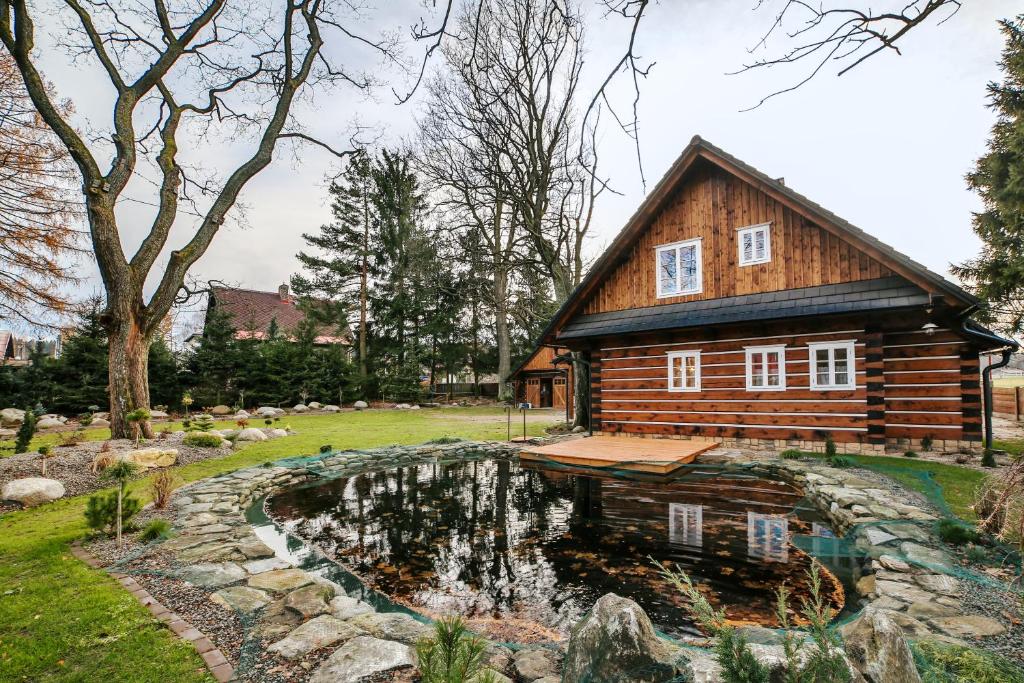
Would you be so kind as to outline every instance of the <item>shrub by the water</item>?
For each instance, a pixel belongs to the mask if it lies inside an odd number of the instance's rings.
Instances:
[[[985,650],[959,645],[939,643],[931,640],[911,641],[911,649],[923,683],[1024,683],[1024,671],[1008,659]]]
[[[927,435],[921,438],[921,449],[926,452],[931,451],[933,446],[933,438],[931,435]]]
[[[483,658],[487,643],[479,638],[468,633],[462,619],[458,616],[442,617],[435,622],[435,637],[419,641],[416,646],[417,667],[420,671],[422,683],[462,683],[470,681],[477,683],[498,683],[494,672],[485,668]]]
[[[981,539],[980,534],[974,529],[957,520],[946,518],[940,520],[937,524],[937,532],[941,540],[946,543],[959,546],[969,543],[977,544]]]
[[[159,470],[151,477],[149,487],[154,505],[157,509],[165,509],[170,502],[171,496],[176,485],[177,479],[172,470],[164,468]]]
[[[117,509],[118,495],[117,490],[105,495],[101,494],[90,496],[84,513],[88,526],[93,529],[111,535],[115,534],[117,522]],[[122,501],[122,525],[127,526],[130,519],[142,508],[138,500],[129,496],[125,496]]]
[[[990,468],[995,468],[997,465],[995,458],[994,451],[991,449],[986,448],[983,452],[981,463],[983,467]]]
[[[992,556],[987,549],[979,545],[969,544],[966,549],[965,553],[965,557],[969,563],[979,565],[989,565],[992,561]]]
[[[222,442],[222,437],[218,434],[209,433],[201,431],[189,432],[183,437],[183,445],[205,448],[215,448],[220,446]]]
[[[166,520],[157,518],[151,521],[144,528],[140,535],[140,540],[146,543],[160,539],[166,539],[170,537],[171,533],[171,524]]]
[[[854,466],[855,464],[850,458],[842,456],[837,456],[832,458],[828,462],[829,466],[836,468],[849,468]]]
[[[441,445],[460,443],[463,439],[459,437],[449,436],[442,436],[431,440],[427,443]]]
[[[332,446],[328,444],[327,444],[320,446],[319,451],[321,454],[325,454],[331,452],[332,450]]]
[[[830,459],[835,457],[837,453],[837,448],[834,440],[831,435],[826,437],[825,444],[825,456]]]
[[[782,459],[799,459],[803,457],[803,453],[797,449],[789,449],[782,451],[778,456]]]
[[[903,453],[904,457],[911,458],[917,458],[919,454],[912,450],[908,450]]]
[[[15,454],[28,453],[29,445],[36,431],[36,427],[37,417],[31,409],[26,409],[23,421],[17,432],[15,444]]]

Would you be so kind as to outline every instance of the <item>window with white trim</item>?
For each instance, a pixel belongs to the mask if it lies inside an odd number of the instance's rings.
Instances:
[[[737,238],[739,254],[739,265],[743,266],[770,262],[771,258],[770,233],[770,223],[766,223],[742,228],[738,230]]]
[[[673,392],[700,391],[701,384],[700,361],[700,351],[695,351],[668,352],[668,389]]]
[[[746,389],[753,391],[780,391],[786,389],[785,362],[785,345],[770,346],[746,347]]]
[[[657,297],[664,297],[698,293],[702,290],[702,257],[701,240],[699,238],[656,247],[656,271]]]
[[[841,342],[814,342],[808,344],[810,365],[810,385],[812,389],[828,390],[833,389],[852,389],[856,388],[855,353],[855,341],[843,341]]]

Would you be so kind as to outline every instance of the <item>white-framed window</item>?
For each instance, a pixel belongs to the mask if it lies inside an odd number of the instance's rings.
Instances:
[[[703,525],[702,518],[703,506],[692,504],[669,503],[669,542],[695,547],[702,547],[702,529]]]
[[[702,251],[700,238],[660,246],[656,248],[656,272],[657,294],[658,298],[697,293],[702,292]]]
[[[838,342],[813,342],[808,344],[810,369],[809,367],[811,389],[829,390],[836,389],[852,389],[856,388],[855,359],[855,341],[840,341]]]
[[[768,346],[746,347],[746,388],[750,391],[781,391],[786,389],[785,362],[785,345],[780,345]]]
[[[668,352],[668,390],[674,392],[701,391],[700,351]]]
[[[740,266],[768,263],[771,259],[770,222],[738,229],[737,237]]]

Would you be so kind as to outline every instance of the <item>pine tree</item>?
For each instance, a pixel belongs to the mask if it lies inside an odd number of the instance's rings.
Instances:
[[[334,310],[321,313],[343,324],[349,311],[358,311],[358,355],[361,373],[365,379],[368,372],[368,319],[370,283],[369,276],[371,245],[378,242],[373,201],[374,182],[369,155],[363,150],[352,156],[340,183],[333,183],[329,191],[333,199],[331,206],[334,222],[321,226],[319,234],[303,233],[303,240],[318,253],[301,252],[296,256],[306,272],[292,276],[290,285],[299,297],[314,298],[334,303]]]
[[[953,267],[953,272],[964,280],[976,295],[989,302],[991,308],[985,314],[987,320],[1012,334],[1024,331],[1024,13],[1011,20],[1001,20],[1000,25],[1006,40],[1000,64],[1004,75],[1003,83],[990,83],[988,87],[990,106],[998,112],[998,119],[992,130],[987,153],[977,161],[975,168],[967,177],[968,185],[981,196],[985,210],[973,216],[973,229],[983,242],[981,253],[975,258]]]
[[[200,405],[215,405],[227,400],[227,392],[243,358],[235,338],[235,331],[227,314],[214,307],[207,314],[203,335],[189,362],[192,376],[197,380],[195,388]]]

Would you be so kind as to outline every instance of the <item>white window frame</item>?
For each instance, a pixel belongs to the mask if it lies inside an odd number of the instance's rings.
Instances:
[[[751,346],[745,347],[745,367],[746,391],[786,391],[786,345],[766,345],[764,346]],[[779,356],[779,386],[767,386],[768,364],[762,362],[762,377],[765,383],[763,386],[756,386],[752,384],[752,358],[756,353],[778,352]]]
[[[668,353],[668,373],[667,377],[668,381],[668,391],[673,392],[701,392],[701,366],[700,351],[690,351],[677,351]],[[683,359],[685,369],[685,358],[693,357],[695,360],[695,373],[694,377],[695,383],[695,387],[678,386],[674,384],[673,365],[676,358]],[[685,371],[683,374],[685,383]]]
[[[695,238],[655,247],[655,274],[656,294],[657,298],[663,298],[696,294],[701,293],[703,288],[702,238]],[[690,246],[695,246],[695,260],[697,265],[696,280],[696,288],[685,290],[680,289],[673,292],[666,292],[662,291],[661,267],[661,253],[674,250],[677,263],[676,268],[676,286],[681,288],[681,261],[679,257],[679,249]]]
[[[843,341],[808,342],[808,358],[810,389],[823,391],[838,390],[851,390],[856,389],[856,371],[855,340],[841,340]],[[847,352],[848,364],[848,382],[842,385],[833,383],[825,384],[819,384],[817,380],[816,363],[816,351],[820,349],[829,349],[829,376],[833,381],[835,377],[835,360],[833,351],[838,348],[845,348]]]
[[[746,266],[767,263],[771,261],[771,222],[742,227],[737,229],[738,262],[740,266]],[[751,260],[744,259],[743,240],[744,234],[751,234],[754,256]],[[761,258],[756,258],[756,233],[763,231],[765,248],[764,256]]]

